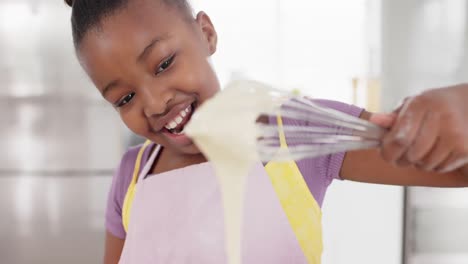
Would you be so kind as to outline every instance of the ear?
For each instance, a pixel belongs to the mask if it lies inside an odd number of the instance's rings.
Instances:
[[[203,34],[204,39],[208,45],[208,50],[209,48],[210,55],[212,55],[216,52],[217,44],[217,34],[215,29],[208,15],[204,12],[199,12],[196,17],[196,21],[201,30]]]

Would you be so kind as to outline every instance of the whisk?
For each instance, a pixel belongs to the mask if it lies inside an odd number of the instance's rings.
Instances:
[[[386,130],[370,122],[334,109],[326,107],[318,101],[313,100],[306,97],[298,96],[290,96],[283,104],[279,105],[272,111],[264,114],[268,116],[269,122],[265,123],[257,123],[258,136],[257,141],[257,148],[259,156],[262,161],[280,160],[300,160],[306,158],[311,158],[341,152],[378,147]],[[282,139],[283,138],[288,147],[286,148],[280,148]]]
[[[346,151],[370,148],[378,146],[386,130],[370,122],[324,106],[318,101],[273,88],[260,82],[242,80],[231,83],[221,92],[203,104],[194,114],[185,131],[194,141],[209,159],[221,158],[225,160],[235,162],[237,166],[241,166],[241,160],[247,163],[259,160],[266,162],[273,160],[297,160]],[[281,143],[284,133],[288,148],[281,147]],[[269,122],[259,122],[259,117],[268,117]]]

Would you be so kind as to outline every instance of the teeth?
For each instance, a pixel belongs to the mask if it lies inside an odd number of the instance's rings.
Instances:
[[[173,121],[169,124],[169,129],[175,129],[173,128],[177,127],[177,123]]]
[[[170,130],[175,128],[180,124],[181,124],[184,118],[185,117],[190,113],[192,109],[191,106],[188,106],[188,107],[180,112],[172,121],[168,123],[165,127],[166,128]],[[182,133],[184,131],[182,131],[178,133]]]

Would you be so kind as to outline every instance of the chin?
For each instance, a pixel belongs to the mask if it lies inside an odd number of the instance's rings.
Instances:
[[[166,144],[161,144],[163,148],[170,151],[170,152],[175,154],[178,155],[195,155],[202,154],[200,150],[194,143],[189,143],[191,144],[180,146],[182,145],[171,144],[167,142],[166,143]]]
[[[192,143],[188,146],[186,146],[180,149],[181,152],[185,154],[193,155],[202,154],[201,152],[196,145]]]

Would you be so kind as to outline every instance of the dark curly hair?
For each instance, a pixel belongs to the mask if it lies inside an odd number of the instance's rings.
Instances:
[[[117,11],[126,7],[129,1],[130,0],[65,0],[65,3],[72,7],[72,11],[71,20],[74,44],[77,48],[88,31],[93,28],[99,26],[103,18],[111,15]],[[188,1],[189,0],[154,0],[157,1],[161,1],[170,6],[175,7],[185,15],[192,15],[192,9]]]

